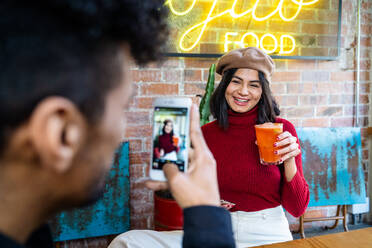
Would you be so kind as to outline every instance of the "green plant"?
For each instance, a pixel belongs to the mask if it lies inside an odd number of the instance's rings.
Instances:
[[[215,78],[216,65],[212,64],[209,70],[209,74],[208,79],[206,86],[205,93],[200,103],[199,109],[200,113],[200,124],[203,125],[207,124],[209,122],[210,112],[210,100],[214,90]]]

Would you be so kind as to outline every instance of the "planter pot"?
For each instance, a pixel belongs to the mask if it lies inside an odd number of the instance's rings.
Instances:
[[[159,196],[155,192],[154,197],[154,222],[156,231],[162,231],[183,230],[183,212],[182,210],[175,200],[171,199],[163,198]]]

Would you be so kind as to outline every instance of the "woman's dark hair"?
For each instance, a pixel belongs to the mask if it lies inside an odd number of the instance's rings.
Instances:
[[[223,76],[220,83],[214,92],[211,98],[210,105],[210,109],[213,117],[217,119],[219,126],[225,129],[229,128],[228,127],[228,111],[230,108],[226,100],[225,95],[226,90],[231,81],[233,76],[238,69],[237,68],[233,68],[224,72]],[[261,98],[258,103],[258,115],[257,124],[261,124],[267,122],[275,122],[276,117],[280,115],[279,107],[272,95],[268,80],[265,77],[263,73],[258,71],[260,84],[262,88],[262,93]]]
[[[174,123],[170,120],[168,119],[163,122],[164,125],[162,130],[163,136],[165,133],[166,135],[165,128],[168,123]],[[171,143],[173,143],[173,140],[174,132],[172,127],[172,132],[171,130],[170,135]]]

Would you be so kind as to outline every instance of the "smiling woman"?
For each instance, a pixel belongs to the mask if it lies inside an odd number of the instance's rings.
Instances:
[[[238,247],[248,247],[291,240],[292,238],[287,220],[282,209],[283,206],[291,215],[300,216],[305,210],[309,201],[309,189],[302,172],[302,163],[297,136],[294,126],[288,121],[279,117],[280,111],[270,89],[271,76],[274,70],[274,62],[267,54],[255,47],[250,47],[231,51],[224,55],[218,62],[216,72],[222,75],[222,80],[211,98],[211,112],[217,120],[202,127],[203,134],[209,147],[217,162],[217,172],[221,198],[235,204],[231,210],[236,243]],[[256,143],[255,125],[263,123],[282,123],[284,132],[278,135],[274,145],[278,150],[272,153],[280,157],[280,165],[261,165],[258,148]],[[251,222],[255,223],[253,228]]]

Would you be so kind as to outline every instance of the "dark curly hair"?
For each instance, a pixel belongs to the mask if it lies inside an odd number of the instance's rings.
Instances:
[[[226,130],[229,126],[228,119],[228,111],[230,108],[226,100],[225,95],[226,90],[232,79],[232,78],[238,69],[237,68],[233,68],[224,72],[223,76],[220,83],[214,92],[211,98],[210,105],[211,112],[213,116],[217,121],[220,127]],[[262,94],[260,99],[258,103],[258,113],[257,124],[262,124],[266,122],[275,122],[277,117],[280,115],[280,111],[279,106],[272,95],[268,80],[265,78],[264,74],[260,71],[258,72],[260,84],[262,88]]]
[[[124,44],[129,44],[132,56],[140,66],[160,59],[168,36],[167,16],[168,12],[162,0],[18,0],[3,0],[0,4],[0,93],[0,152],[13,129],[27,120],[35,107],[41,100],[49,96],[61,96],[69,99],[77,105],[88,121],[93,123],[98,120],[102,113],[104,105],[104,98],[109,90],[115,87],[121,79],[123,62],[118,52]]]

